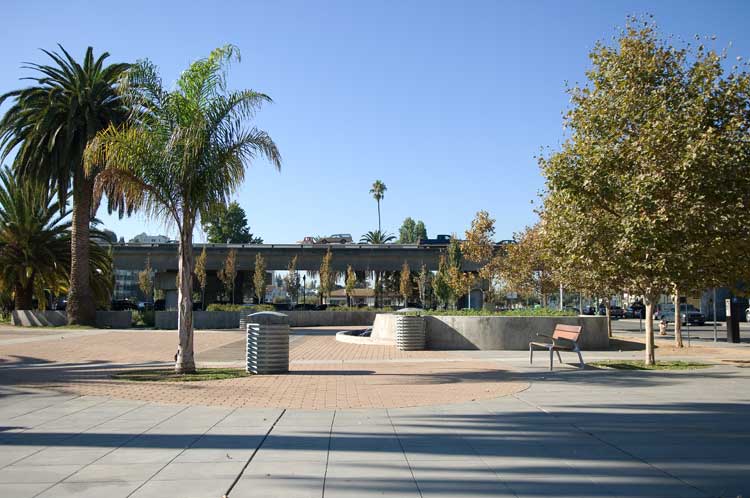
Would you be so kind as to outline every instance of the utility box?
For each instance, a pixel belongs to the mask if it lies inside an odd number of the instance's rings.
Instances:
[[[259,312],[248,315],[246,328],[247,338],[247,362],[246,371],[255,374],[272,374],[287,373],[289,369],[289,324],[287,315],[276,312]]]
[[[740,330],[739,325],[743,312],[743,306],[734,299],[725,299],[726,314],[727,342],[732,343],[740,343]]]

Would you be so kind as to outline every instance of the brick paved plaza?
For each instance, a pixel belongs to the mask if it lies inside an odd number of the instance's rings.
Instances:
[[[295,330],[291,340],[291,374],[194,383],[134,383],[109,379],[111,373],[125,369],[167,365],[174,352],[175,332],[74,330],[15,330],[0,331],[0,497],[222,497],[329,497],[403,496],[410,497],[599,497],[731,497],[750,495],[749,371],[747,346],[694,346],[687,355],[663,345],[661,358],[684,356],[717,364],[709,369],[676,372],[610,371],[562,366],[550,375],[543,360],[531,367],[525,352],[399,352],[390,347],[338,343],[330,329]],[[239,332],[196,332],[197,360],[211,366],[241,365],[245,339]],[[640,357],[642,351],[585,352],[586,359]]]

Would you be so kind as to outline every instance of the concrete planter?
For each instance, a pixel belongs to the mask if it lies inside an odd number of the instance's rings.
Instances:
[[[495,316],[425,316],[426,334],[426,345],[428,349],[447,350],[528,350],[528,342],[538,339],[536,333],[551,334],[556,324],[582,325],[581,348],[585,350],[606,350],[610,342],[607,334],[606,317],[591,316],[561,317],[517,317]],[[386,341],[396,345],[396,314],[378,314],[373,325],[372,339],[379,341]]]
[[[63,326],[67,325],[67,315],[65,311],[61,311],[47,310],[43,311],[37,310],[14,310],[11,315],[11,324],[16,326],[39,327],[44,327]],[[132,311],[96,311],[96,327],[101,328],[108,328],[121,329],[130,328],[132,324]]]
[[[395,320],[396,336],[396,345],[399,350],[406,351],[425,350],[425,319],[421,316],[398,315]]]
[[[193,311],[193,323],[194,329],[238,329],[239,323],[241,312],[227,311]],[[178,315],[178,311],[157,311],[155,314],[155,328],[160,329],[169,329],[173,330],[177,329]]]

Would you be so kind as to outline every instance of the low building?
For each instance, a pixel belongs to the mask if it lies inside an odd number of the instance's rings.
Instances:
[[[351,306],[360,306],[375,307],[375,293],[373,288],[356,288],[351,291]],[[327,304],[334,306],[348,306],[346,289],[336,289],[330,293]],[[394,294],[383,293],[380,298],[380,305],[384,307],[391,306],[400,306],[404,299]]]
[[[164,235],[149,235],[144,232],[130,239],[128,243],[147,244],[165,244],[174,242]]]

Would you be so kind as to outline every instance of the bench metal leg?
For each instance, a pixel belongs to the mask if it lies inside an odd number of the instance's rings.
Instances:
[[[561,357],[560,352],[559,350],[556,350],[557,356],[559,360],[560,364],[564,363],[563,362]]]
[[[549,352],[550,354],[550,371],[554,370],[553,369],[553,368],[554,350],[550,348]]]
[[[580,350],[575,351],[577,352],[579,359],[580,364],[580,368],[585,368],[585,364]]]

